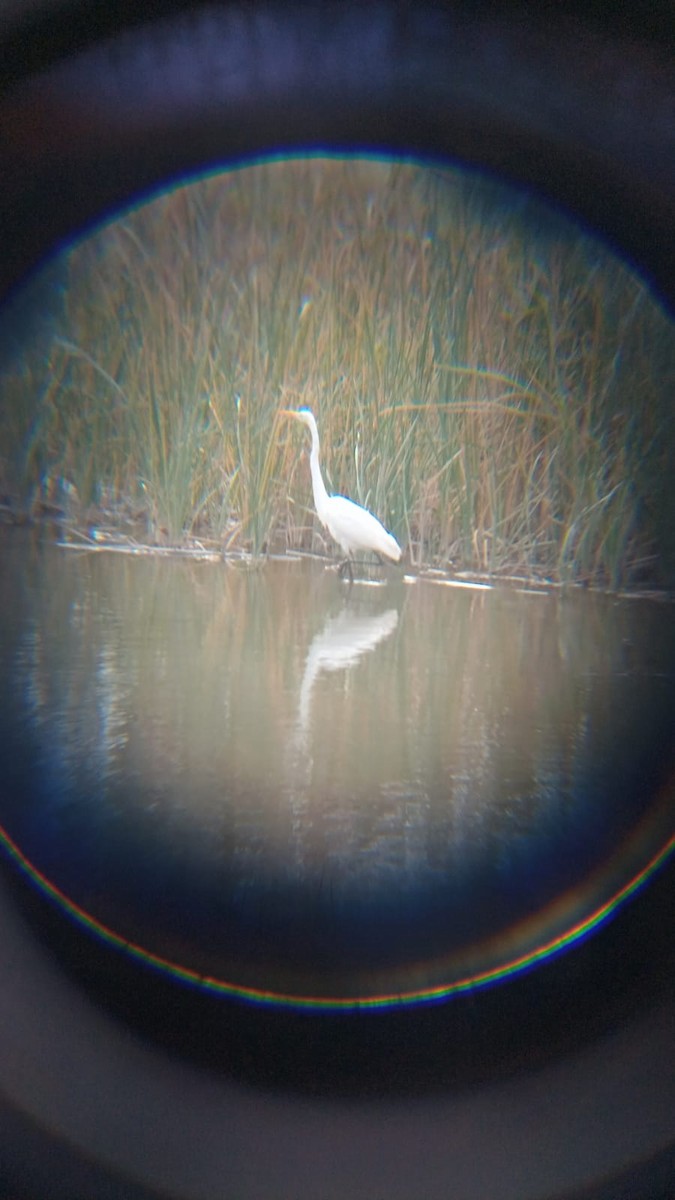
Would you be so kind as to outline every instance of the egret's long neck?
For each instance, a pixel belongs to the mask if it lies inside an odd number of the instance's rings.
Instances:
[[[325,513],[329,498],[322,476],[319,461],[320,448],[318,431],[315,424],[311,427],[312,445],[310,459],[310,465],[315,507],[320,519],[325,523]]]

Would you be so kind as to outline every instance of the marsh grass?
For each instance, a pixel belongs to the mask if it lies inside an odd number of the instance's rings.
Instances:
[[[279,408],[309,404],[319,420],[326,483],[374,510],[405,545],[412,564],[440,563],[491,571],[519,569],[564,580],[581,579],[616,587],[649,575],[662,538],[672,466],[670,403],[675,366],[672,325],[641,282],[602,248],[532,202],[469,176],[399,162],[307,160],[263,164],[198,181],[126,214],[70,251],[64,315],[49,337],[35,344],[2,383],[15,415],[2,417],[9,461],[22,461],[27,491],[59,477],[74,486],[83,511],[112,495],[143,511],[149,537],[168,542],[199,535],[258,553],[270,546],[329,546],[313,516],[304,433],[292,423],[278,420]]]

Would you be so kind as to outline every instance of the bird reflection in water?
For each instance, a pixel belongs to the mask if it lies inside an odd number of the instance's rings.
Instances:
[[[363,656],[373,650],[393,633],[398,623],[398,613],[395,608],[373,615],[359,615],[346,608],[335,617],[328,619],[320,633],[315,636],[307,654],[300,695],[298,726],[304,740],[308,730],[312,691],[316,680],[321,673],[346,669],[355,666]]]

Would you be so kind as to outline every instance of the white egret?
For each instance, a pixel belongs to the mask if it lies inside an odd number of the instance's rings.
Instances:
[[[402,552],[396,540],[373,514],[353,501],[341,495],[329,495],[324,484],[319,463],[320,448],[318,428],[312,411],[307,407],[297,410],[282,410],[282,415],[292,417],[304,423],[310,429],[312,441],[310,465],[315,508],[320,521],[347,556],[339,568],[341,575],[346,567],[352,580],[352,556],[355,552],[371,551],[395,562],[400,560]]]

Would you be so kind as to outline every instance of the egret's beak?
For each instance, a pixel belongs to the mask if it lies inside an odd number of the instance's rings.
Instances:
[[[283,409],[279,411],[279,415],[288,417],[297,418],[299,413],[293,410],[289,410]]]

